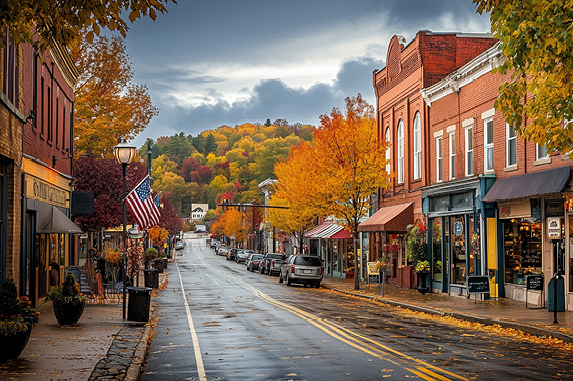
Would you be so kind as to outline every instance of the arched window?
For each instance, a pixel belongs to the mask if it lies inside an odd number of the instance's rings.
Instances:
[[[404,183],[404,124],[401,119],[399,122],[397,134],[398,142],[398,163],[397,169],[398,183]]]
[[[413,179],[416,180],[421,178],[421,121],[420,114],[421,113],[417,112],[414,119],[413,132]]]
[[[391,172],[391,156],[390,137],[390,129],[386,128],[385,134],[385,138],[386,144],[387,144],[385,157],[387,161],[386,170],[388,174]]]

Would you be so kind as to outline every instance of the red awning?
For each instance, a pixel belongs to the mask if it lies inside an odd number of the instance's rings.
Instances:
[[[350,232],[346,229],[342,228],[344,229],[342,229],[336,233],[327,238],[332,239],[348,239],[352,238]]]
[[[374,232],[379,231],[402,232],[406,232],[406,226],[414,223],[414,217],[413,213],[414,209],[414,203],[408,203],[385,207],[383,207],[365,221],[359,224],[358,231]]]

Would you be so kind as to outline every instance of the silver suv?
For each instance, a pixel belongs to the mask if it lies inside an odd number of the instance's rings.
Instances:
[[[281,265],[279,273],[279,283],[286,281],[287,286],[289,286],[293,283],[300,283],[318,288],[323,278],[323,272],[322,261],[318,256],[308,255],[291,255],[286,262]]]

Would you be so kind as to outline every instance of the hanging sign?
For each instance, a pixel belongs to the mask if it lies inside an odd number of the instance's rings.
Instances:
[[[561,237],[561,222],[560,218],[547,218],[547,234],[549,239],[560,239]]]

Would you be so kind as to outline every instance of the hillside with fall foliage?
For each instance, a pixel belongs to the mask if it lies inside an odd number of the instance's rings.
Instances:
[[[233,127],[222,126],[212,130],[206,130],[195,136],[180,133],[169,137],[161,137],[154,141],[149,138],[139,151],[141,157],[144,157],[149,143],[152,149],[152,159],[151,174],[153,178],[153,188],[169,199],[180,214],[190,214],[191,204],[206,203],[213,209],[222,197],[237,203],[246,203],[260,200],[258,184],[268,178],[274,178],[274,165],[281,159],[287,159],[291,146],[297,146],[303,141],[311,141],[315,126],[299,124],[290,125],[284,120],[276,120],[273,124],[269,120],[264,124],[244,124]]]

